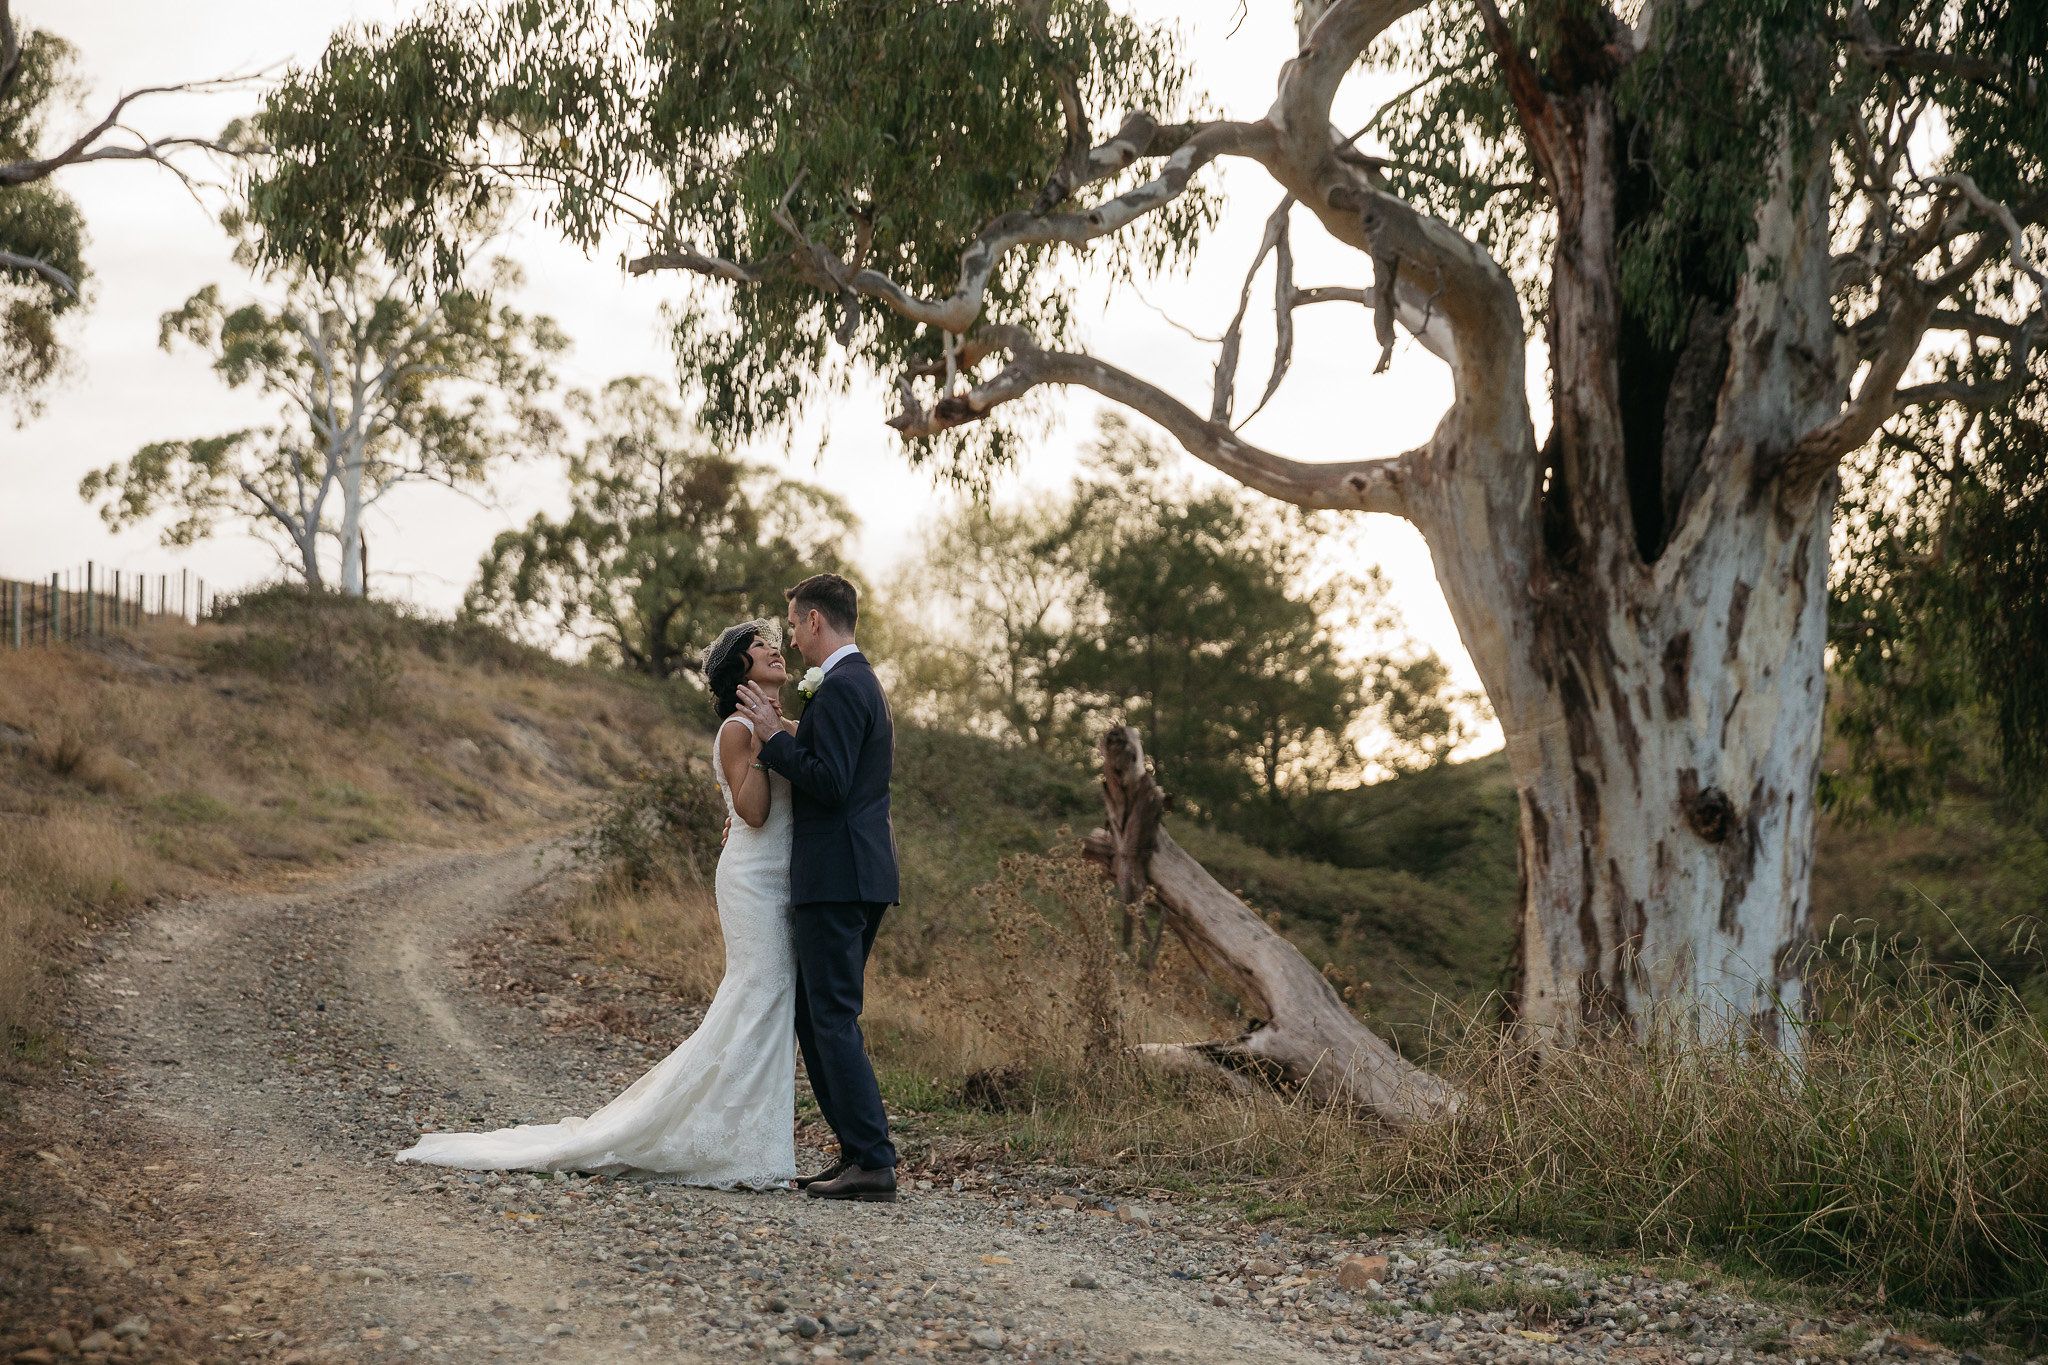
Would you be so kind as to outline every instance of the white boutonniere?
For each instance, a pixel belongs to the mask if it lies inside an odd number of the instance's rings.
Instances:
[[[797,687],[806,704],[814,696],[821,686],[825,676],[823,667],[813,666],[807,670],[798,683]]]

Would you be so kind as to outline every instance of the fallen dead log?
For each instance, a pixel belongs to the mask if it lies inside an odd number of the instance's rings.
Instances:
[[[1253,1078],[1305,1090],[1317,1098],[1350,1104],[1392,1123],[1411,1125],[1444,1117],[1456,1109],[1459,1097],[1444,1081],[1410,1063],[1357,1020],[1319,970],[1176,843],[1159,823],[1166,801],[1133,727],[1115,725],[1101,739],[1106,826],[1088,835],[1084,850],[1104,866],[1128,904],[1150,884],[1166,923],[1201,965],[1236,995],[1256,1022],[1239,1038],[1198,1043],[1145,1045],[1140,1051],[1171,1068],[1221,1074],[1238,1088],[1250,1087]]]

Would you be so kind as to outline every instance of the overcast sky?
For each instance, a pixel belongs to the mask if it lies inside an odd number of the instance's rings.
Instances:
[[[167,355],[156,347],[158,317],[210,282],[234,298],[247,287],[215,222],[166,171],[117,162],[71,169],[56,182],[81,203],[91,232],[92,308],[70,334],[80,363],[37,419],[18,429],[0,426],[0,576],[31,578],[87,561],[148,573],[186,568],[230,586],[275,576],[278,561],[260,542],[236,533],[180,553],[163,548],[151,529],[112,535],[76,494],[79,478],[153,440],[214,434],[269,420],[261,402],[222,386],[194,351]],[[17,0],[18,19],[56,31],[77,46],[88,90],[82,117],[95,117],[120,90],[311,61],[338,24],[391,19],[415,7],[397,0],[194,0],[175,6],[131,0]],[[1389,372],[1375,376],[1370,320],[1354,308],[1307,309],[1299,316],[1295,368],[1277,400],[1245,433],[1276,451],[1311,461],[1391,454],[1424,441],[1450,397],[1447,371],[1404,336]],[[1277,189],[1256,170],[1223,167],[1228,213],[1191,272],[1147,283],[1141,300],[1126,291],[1086,316],[1089,347],[1206,409],[1213,351],[1175,328],[1221,332]],[[560,369],[563,384],[593,388],[618,374],[673,374],[659,307],[693,286],[681,276],[625,277],[616,253],[589,260],[530,223],[513,229],[509,252],[526,266],[531,283],[516,302],[558,319],[574,342]],[[534,465],[500,475],[483,507],[441,488],[394,494],[372,513],[372,592],[452,610],[492,535],[562,500],[559,471]],[[840,492],[863,521],[859,563],[884,578],[917,532],[950,498],[910,465],[885,419],[889,396],[876,390],[851,394],[829,412],[822,457],[817,432],[745,453]],[[1242,14],[1237,0],[1132,0],[1131,9],[1181,25],[1202,87],[1227,114],[1255,117],[1270,104],[1275,76],[1292,49],[1291,6],[1270,0]],[[1418,535],[1393,517],[1360,518],[1345,553],[1353,566],[1383,565],[1409,628],[1445,655],[1466,683],[1474,683]],[[997,497],[1068,481],[1097,411],[1092,395],[1059,395],[1060,423],[1020,469],[998,481]],[[135,107],[134,124],[149,133],[212,131],[255,104],[255,93],[161,99]],[[1297,280],[1303,284],[1364,282],[1365,262],[1297,215]],[[1240,392],[1262,389],[1271,334],[1262,323],[1248,330]],[[1338,109],[1339,123],[1370,106],[1373,85],[1356,80]]]

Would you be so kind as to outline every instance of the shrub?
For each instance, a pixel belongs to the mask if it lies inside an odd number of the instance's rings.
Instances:
[[[615,790],[597,816],[570,846],[579,862],[623,886],[637,890],[666,885],[710,886],[714,878],[727,811],[714,782],[700,771],[677,769],[648,774]]]

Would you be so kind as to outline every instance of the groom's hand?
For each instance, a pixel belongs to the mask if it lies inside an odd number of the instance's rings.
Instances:
[[[758,740],[764,740],[780,727],[780,716],[771,698],[754,684],[744,682],[737,692],[738,711],[753,727]]]

